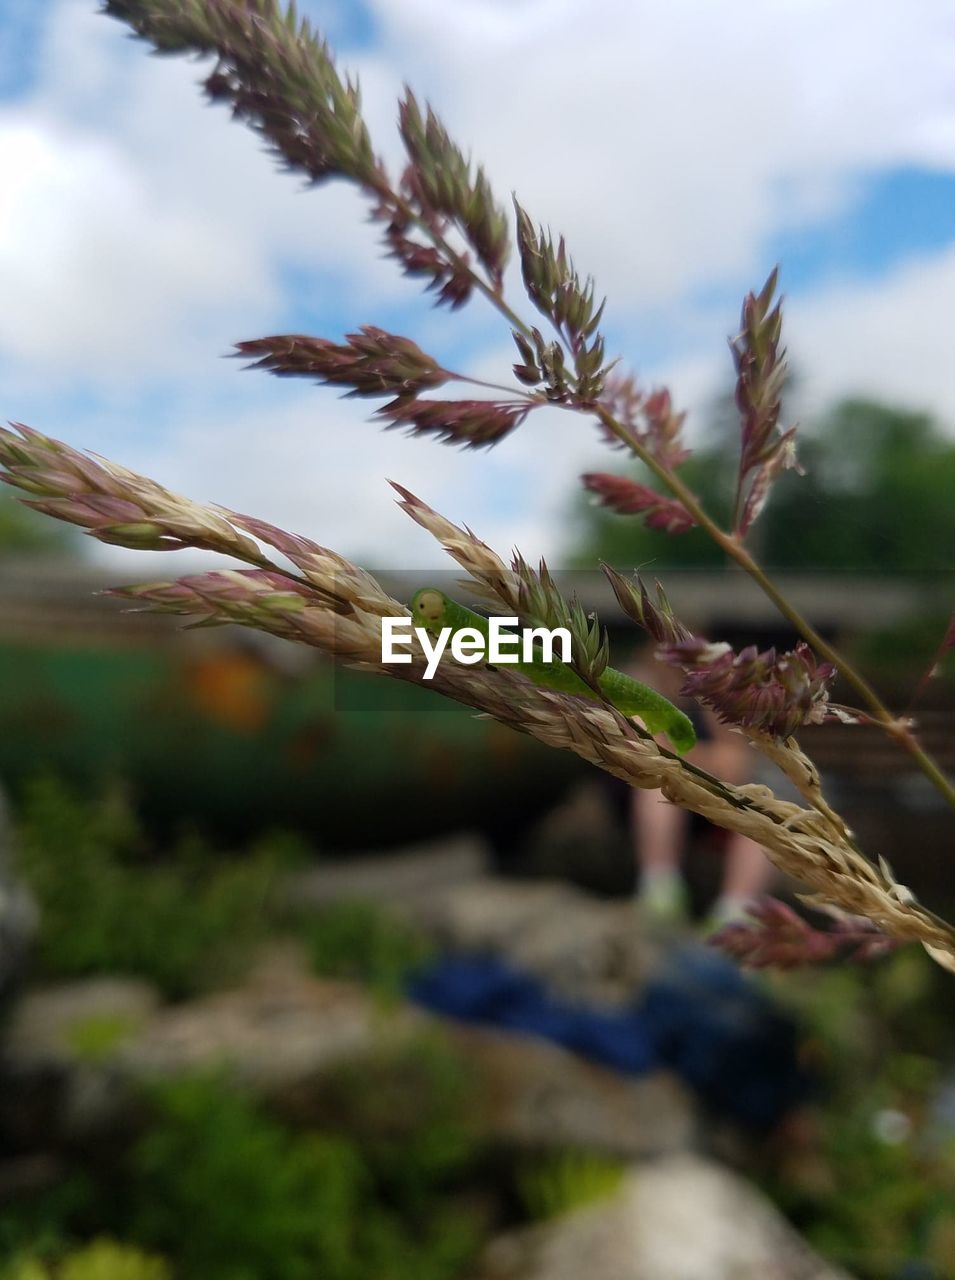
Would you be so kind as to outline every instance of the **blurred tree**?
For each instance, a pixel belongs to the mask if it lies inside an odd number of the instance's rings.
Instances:
[[[74,528],[49,519],[25,507],[10,494],[0,490],[0,556],[14,554],[79,555],[83,545],[77,532]]]
[[[930,572],[951,569],[955,535],[955,443],[930,416],[861,399],[841,401],[818,422],[802,428],[798,454],[807,474],[784,473],[752,534],[764,562],[773,568],[855,570],[885,573]],[[721,552],[696,529],[680,537],[645,529],[636,517],[621,517],[591,505],[582,497],[578,505],[581,533],[570,557],[572,564],[591,566],[596,556],[623,568],[652,563],[653,570],[670,567],[709,567],[722,562]],[[711,511],[724,518],[734,488],[737,456],[737,430],[730,403],[724,396],[714,405],[704,443],[685,464],[682,475]],[[649,476],[633,471],[634,478],[651,484]]]
[[[876,570],[884,573],[950,570],[955,540],[955,443],[929,415],[851,399],[838,405],[803,442],[804,477],[788,477],[769,507],[763,545],[767,561],[783,566]]]

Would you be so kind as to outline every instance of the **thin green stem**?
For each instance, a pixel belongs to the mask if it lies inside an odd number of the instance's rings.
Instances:
[[[512,399],[516,397],[529,402],[534,406],[543,405],[548,403],[538,396],[521,388],[496,383],[464,374],[452,373],[451,376],[453,380],[466,383],[472,385],[506,393]]]
[[[753,579],[778,610],[815,651],[833,665],[860,696],[881,728],[899,743],[950,804],[955,805],[955,787],[931,756],[919,743],[907,724],[892,714],[869,683],[837,649],[826,641],[775,585],[735,535],[726,531],[711,518],[679,476],[659,462],[614,416],[601,406],[597,406],[596,413],[604,427],[629,448],[685,507],[688,512],[713,541]]]
[[[440,249],[457,268],[469,276],[474,286],[506,320],[526,338],[531,339],[531,329],[508,304],[500,291],[496,290],[477,272],[473,269],[443,235],[437,231],[398,192],[389,191],[389,197],[406,218],[424,232],[436,247]]]
[[[692,492],[674,471],[660,463],[608,410],[598,404],[593,409],[603,426],[637,456],[686,509],[696,522],[721,549],[749,575],[798,633],[824,658],[833,665],[862,699],[881,728],[904,748],[918,767],[951,805],[955,806],[955,787],[932,757],[920,744],[906,722],[893,715],[870,684],[838,650],[826,641],[775,585],[735,534],[725,530],[710,517]],[[404,213],[462,270],[468,273],[474,285],[513,328],[530,338],[530,329],[507,303],[500,292],[494,289],[401,197],[394,193],[394,197]],[[565,406],[580,411],[581,406]],[[737,491],[737,507],[742,495]]]

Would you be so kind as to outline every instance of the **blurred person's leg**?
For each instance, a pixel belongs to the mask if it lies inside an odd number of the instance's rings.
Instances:
[[[749,838],[737,833],[729,833],[725,854],[724,872],[719,896],[708,913],[705,928],[712,931],[746,916],[747,907],[768,891],[774,874],[774,869],[761,847]],[[736,784],[753,779],[753,753],[741,737],[723,730],[711,741],[703,743],[694,757],[695,762],[726,782]]]
[[[687,915],[688,894],[681,870],[682,849],[688,824],[687,813],[663,798],[661,792],[633,788],[631,792],[631,824],[638,867],[638,904],[650,917],[661,922],[677,923]]]
[[[683,846],[690,826],[687,812],[664,800],[660,792],[634,789],[631,794],[631,825],[638,871],[638,903],[647,915],[662,922],[677,922],[688,914],[689,896],[681,869]],[[706,927],[714,928],[745,915],[747,905],[767,891],[774,870],[760,847],[747,838],[731,833],[727,844],[721,892],[710,913]],[[693,763],[733,785],[753,779],[755,754],[743,738],[720,723],[711,711],[694,703],[686,706],[697,732],[697,744],[689,755]],[[651,671],[636,663],[633,673],[660,688],[661,692],[679,702],[679,677],[672,667]]]
[[[712,907],[707,918],[707,929],[717,929],[746,917],[748,907],[768,891],[774,874],[774,869],[761,847],[749,838],[737,833],[731,833],[725,853],[725,868],[720,895]]]

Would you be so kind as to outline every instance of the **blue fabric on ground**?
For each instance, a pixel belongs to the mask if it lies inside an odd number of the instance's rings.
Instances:
[[[785,1113],[809,1094],[809,1079],[800,1064],[797,1026],[726,957],[705,947],[687,948],[674,952],[664,970],[647,987],[639,1008],[654,1040],[661,1061],[688,1083],[709,1106],[754,1129],[770,1129]]]
[[[796,1026],[723,956],[705,947],[686,947],[675,950],[632,1007],[613,1011],[589,1009],[557,998],[538,980],[491,956],[445,956],[414,977],[409,992],[412,999],[438,1013],[543,1037],[624,1073],[638,1075],[663,1067],[677,1074],[711,1107],[752,1129],[768,1129],[808,1093],[808,1080],[798,1064]]]
[[[643,1074],[658,1065],[655,1049],[641,1027],[630,1017],[578,1007],[551,997],[539,980],[489,956],[448,956],[437,961],[413,980],[410,990],[412,999],[434,1011],[466,1020],[480,1022],[542,1037],[630,1074]]]

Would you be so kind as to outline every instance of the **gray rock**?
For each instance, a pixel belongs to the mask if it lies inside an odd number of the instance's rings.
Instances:
[[[410,1006],[385,1012],[363,988],[351,983],[310,977],[293,948],[273,950],[241,987],[161,1010],[141,1035],[123,1051],[120,1064],[137,1079],[161,1078],[221,1066],[261,1094],[273,1094],[317,1077],[324,1071],[372,1053],[381,1042],[401,1042],[419,1029],[426,1019]]]
[[[34,1137],[38,1131],[51,1141],[70,1141],[107,1128],[122,1110],[126,1094],[123,1071],[119,1065],[125,1048],[141,1034],[158,1006],[158,995],[149,984],[133,979],[103,977],[67,983],[26,993],[13,1008],[0,1058],[0,1126],[8,1136]]]
[[[149,984],[137,979],[108,976],[91,978],[33,989],[19,1001],[12,1013],[7,1032],[5,1051],[23,1064],[55,1065],[80,1059],[94,1061],[112,1057],[132,1038],[142,1033],[159,1006],[158,992]]]
[[[327,1113],[326,1083],[342,1068],[381,1061],[391,1051],[437,1031],[460,1055],[474,1075],[480,1127],[507,1146],[543,1148],[579,1146],[630,1158],[684,1149],[692,1143],[696,1123],[694,1106],[679,1082],[662,1073],[636,1079],[623,1077],[542,1040],[459,1024],[404,1005],[385,1010],[359,985],[311,977],[293,947],[272,951],[241,987],[183,1004],[157,1008],[155,994],[143,984],[102,978],[27,994],[17,1007],[5,1053],[5,1088],[0,1112],[15,1128],[18,1114],[44,1112],[43,1129],[53,1143],[117,1124],[139,1084],[208,1069],[222,1069],[304,1121]]]
[[[27,958],[38,924],[38,916],[34,900],[15,874],[13,866],[14,850],[14,832],[6,797],[0,787],[0,1000],[5,999],[23,977]]]
[[[135,1109],[135,1097],[141,1085],[202,1070],[224,1070],[264,1097],[320,1079],[324,1071],[369,1054],[386,1040],[410,1036],[419,1016],[410,1008],[385,1019],[376,1003],[358,986],[311,979],[294,952],[277,951],[269,955],[241,987],[175,1006],[160,1006],[154,989],[136,980],[98,978],[27,992],[15,1006],[1,1057],[0,1128],[14,1138],[40,1126],[51,1145],[73,1142],[120,1127]]]
[[[695,1103],[679,1081],[663,1071],[632,1079],[590,1062],[556,1045],[531,1037],[517,1037],[498,1030],[444,1023],[445,1033],[474,1070],[481,1086],[483,1128],[506,1145],[538,1149],[580,1148],[632,1160],[691,1148],[698,1130]]]
[[[486,874],[491,862],[490,848],[482,838],[474,833],[465,832],[430,843],[378,854],[365,854],[340,861],[323,862],[292,877],[288,893],[289,904],[296,908],[325,906],[332,902],[355,898],[390,905],[417,901],[447,886],[470,883]]]
[[[731,1171],[701,1157],[683,1154],[634,1168],[613,1196],[544,1225],[499,1238],[488,1247],[479,1274],[480,1280],[620,1280],[848,1280],[846,1273],[820,1259],[760,1192]]]
[[[288,890],[288,902],[300,910],[350,899],[378,903],[408,920],[446,950],[492,953],[541,978],[564,997],[593,1004],[616,1005],[630,1003],[658,961],[658,946],[638,927],[632,901],[601,899],[559,880],[503,878],[489,874],[490,852],[480,837],[466,833],[421,847],[323,864],[294,876]],[[577,806],[593,795],[586,790],[571,801]]]
[[[533,880],[525,881],[487,877],[473,883],[440,889],[408,908],[414,922],[431,934],[440,945],[450,950],[492,953],[539,977],[566,998],[596,1005],[614,1005],[631,1003],[660,958],[656,945],[638,927],[632,902],[601,900],[563,883]]]
[[[138,1078],[153,1078],[223,1064],[258,1092],[279,1099],[293,1095],[298,1116],[324,1112],[323,1077],[344,1065],[373,1060],[421,1035],[437,1030],[463,1057],[476,1078],[481,1127],[506,1144],[531,1147],[581,1146],[629,1157],[685,1149],[692,1140],[695,1123],[694,1105],[678,1082],[663,1073],[633,1080],[586,1062],[562,1048],[537,1039],[455,1023],[404,1005],[385,1012],[360,986],[313,977],[302,970],[293,952],[275,953],[242,988],[161,1012],[122,1055],[122,1066]]]

